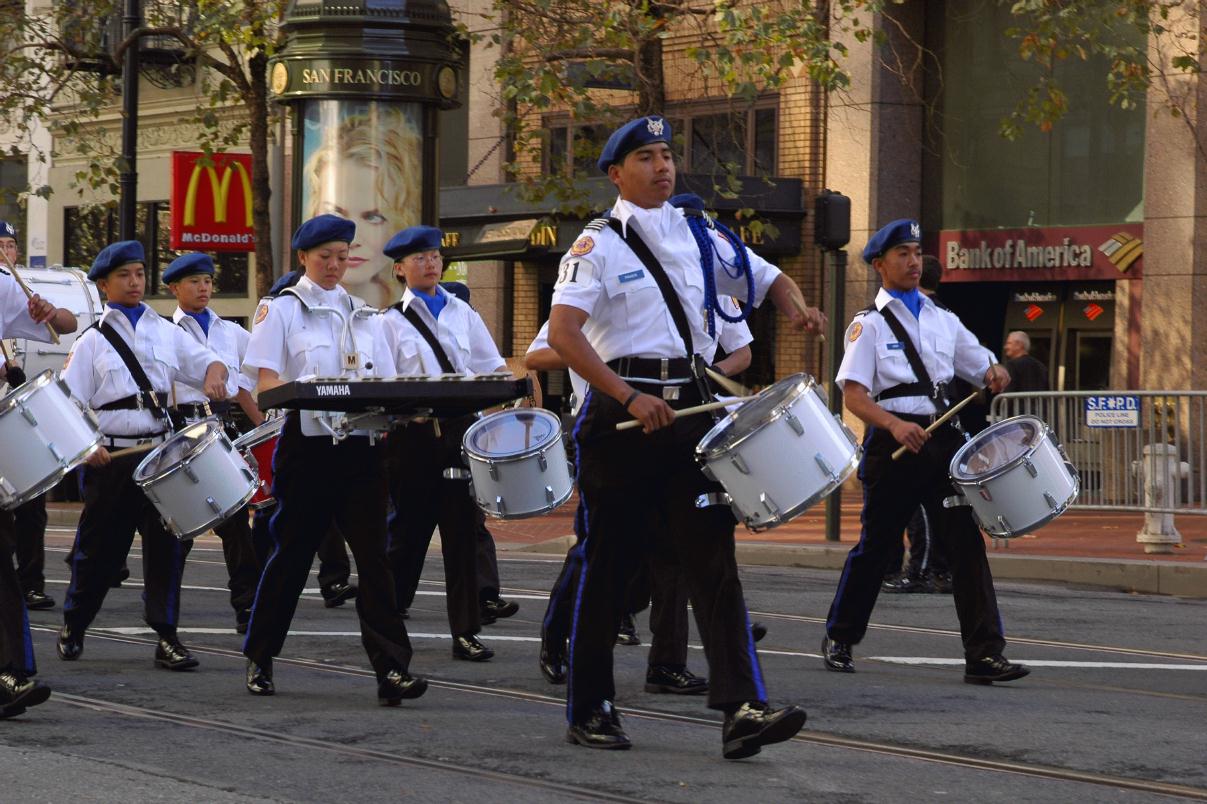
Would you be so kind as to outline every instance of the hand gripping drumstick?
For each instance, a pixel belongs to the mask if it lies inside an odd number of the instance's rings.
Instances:
[[[791,299],[798,310],[802,315],[807,317],[808,315],[806,308],[802,300],[798,298],[795,294],[790,294]],[[820,342],[824,343],[826,340],[824,333],[819,331],[816,333]]]
[[[672,411],[675,418],[688,415],[716,410],[754,399],[754,395],[708,403]],[[619,431],[642,427],[642,421],[634,419],[619,423],[615,427]]]
[[[979,390],[975,391],[958,403],[954,405],[945,413],[926,428],[925,432],[930,433],[948,420],[961,409],[975,398],[979,394]],[[892,453],[892,460],[897,460],[909,449],[903,445]]]
[[[28,298],[32,298],[33,292],[23,280],[17,271],[14,264],[9,260],[7,254],[0,252],[0,256],[15,279]],[[49,321],[43,322],[50,334],[52,343],[57,345],[60,344],[60,339],[58,334]]]

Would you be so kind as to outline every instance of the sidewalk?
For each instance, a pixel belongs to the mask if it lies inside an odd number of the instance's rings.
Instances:
[[[986,541],[994,577],[1004,580],[1041,580],[1103,587],[1138,592],[1207,598],[1207,516],[1181,516],[1175,520],[1184,542],[1170,554],[1147,554],[1135,538],[1143,522],[1143,515],[1111,512],[1070,511],[1033,534],[1009,540]],[[859,502],[848,492],[844,498],[840,542],[827,542],[824,537],[824,505],[819,505],[786,525],[760,533],[737,529],[737,556],[740,564],[840,569],[848,551],[859,539]],[[487,521],[500,550],[545,553],[563,555],[573,542],[573,518],[578,496],[548,515],[529,519]],[[48,512],[51,525],[73,527],[78,519],[79,503],[48,503]]]

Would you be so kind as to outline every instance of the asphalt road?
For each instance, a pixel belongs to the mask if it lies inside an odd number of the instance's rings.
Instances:
[[[42,678],[56,691],[49,702],[0,725],[0,801],[558,801],[578,799],[696,801],[1161,801],[1207,797],[1207,602],[1013,583],[998,586],[1012,659],[1032,665],[1032,676],[1011,684],[985,688],[963,684],[957,624],[950,599],[937,595],[882,596],[851,676],[825,672],[816,652],[837,572],[749,567],[743,577],[752,616],[770,628],[759,648],[772,703],[795,702],[807,708],[810,720],[800,738],[738,763],[721,759],[719,717],[698,699],[644,693],[645,648],[616,648],[617,699],[635,748],[628,752],[596,752],[564,743],[563,687],[547,686],[536,668],[539,620],[560,559],[502,555],[504,595],[521,603],[519,615],[484,629],[483,639],[498,651],[490,663],[473,664],[451,660],[438,554],[432,554],[408,625],[416,650],[412,671],[434,681],[426,696],[397,708],[379,708],[352,607],[324,609],[315,583],[307,590],[275,673],[277,696],[260,699],[247,694],[219,544],[212,538],[198,541],[186,572],[181,635],[202,662],[196,672],[172,673],[152,667],[153,637],[142,622],[137,541],[130,582],[110,594],[77,663],[59,662],[53,649],[62,609],[30,613]],[[62,603],[70,534],[60,529],[48,534],[48,591]],[[693,633],[692,670],[707,672]]]

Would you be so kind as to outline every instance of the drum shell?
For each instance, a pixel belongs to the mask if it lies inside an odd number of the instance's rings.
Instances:
[[[953,486],[970,507],[981,528],[990,536],[1002,538],[1017,537],[1038,529],[1064,512],[1079,494],[1079,478],[1075,469],[1067,460],[1060,444],[1047,426],[1036,419],[1042,428],[1029,452],[987,474],[985,479],[958,478],[954,468],[965,458],[966,444],[952,459],[949,470]],[[1008,418],[992,427],[1007,425],[1014,421]],[[982,432],[978,437],[983,438],[989,431]]]
[[[0,452],[0,507],[11,509],[47,491],[72,469],[98,449],[101,439],[95,415],[74,401],[66,386],[49,371],[44,372],[0,400],[0,443],[5,445]]]
[[[697,451],[697,458],[707,475],[724,486],[738,519],[753,530],[766,530],[791,520],[839,487],[858,467],[861,453],[853,435],[837,416],[830,412],[809,379],[792,396],[736,443],[711,450],[702,449],[710,436],[705,437]]]
[[[489,457],[477,453],[469,446],[473,431],[479,424],[488,425],[490,419],[515,414],[508,410],[491,414],[467,430],[463,442],[463,456],[469,469],[475,503],[489,516],[502,519],[516,519],[538,516],[552,511],[568,500],[573,491],[573,480],[561,435],[541,447],[508,457]],[[542,409],[531,412],[556,418]],[[556,426],[560,434],[560,420]]]
[[[11,355],[22,365],[27,377],[31,378],[46,370],[58,372],[63,369],[67,356],[76,339],[90,326],[98,320],[104,309],[95,286],[80,269],[59,267],[43,268],[19,268],[21,277],[33,292],[46,299],[55,306],[69,310],[77,318],[77,328],[74,333],[60,334],[58,345],[25,339],[13,339]]]
[[[240,452],[259,477],[258,485],[248,505],[254,510],[269,507],[277,502],[272,495],[273,476],[272,459],[285,420],[283,416],[263,423],[254,429],[242,435],[233,442],[233,446]]]
[[[178,434],[151,452],[133,473],[135,481],[159,511],[167,527],[181,540],[192,539],[224,521],[249,502],[260,482],[240,453],[235,448],[215,421],[214,428],[191,454],[155,476],[147,477],[147,469],[169,445],[183,436]]]

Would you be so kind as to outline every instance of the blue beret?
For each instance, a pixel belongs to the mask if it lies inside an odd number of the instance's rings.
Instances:
[[[215,271],[212,259],[209,255],[203,253],[196,252],[183,255],[172,261],[161,277],[163,282],[170,283],[192,275],[201,274],[214,275]]]
[[[672,196],[668,201],[674,207],[701,211],[705,210],[706,205],[703,199],[695,193],[683,193]]]
[[[304,250],[312,248],[328,242],[345,242],[350,244],[354,239],[356,226],[353,221],[331,214],[323,214],[310,219],[301,224],[295,231],[291,243],[293,249]]]
[[[643,146],[659,142],[670,143],[672,135],[671,125],[662,116],[653,115],[633,120],[617,129],[611,134],[604,146],[597,164],[600,170],[605,173],[612,164],[622,161],[628,153]]]
[[[16,230],[14,226],[6,221],[0,221],[0,237],[16,238]]]
[[[281,294],[285,289],[296,285],[304,273],[300,270],[294,270],[284,274],[274,282],[269,291],[269,296],[275,297]]]
[[[400,260],[411,254],[441,248],[443,233],[437,227],[418,225],[401,230],[390,239],[383,250],[384,254],[396,261]]]
[[[127,240],[110,244],[100,251],[96,257],[88,274],[88,279],[94,281],[105,277],[114,270],[124,265],[132,263],[145,263],[145,255],[142,243],[136,240]]]
[[[916,221],[911,219],[900,219],[892,222],[882,228],[871,237],[862,252],[862,259],[869,264],[876,258],[883,256],[888,250],[898,245],[911,242],[916,243],[921,241],[922,232],[920,224]]]
[[[470,289],[463,283],[455,281],[441,282],[440,285],[449,293],[467,304],[470,303]]]

